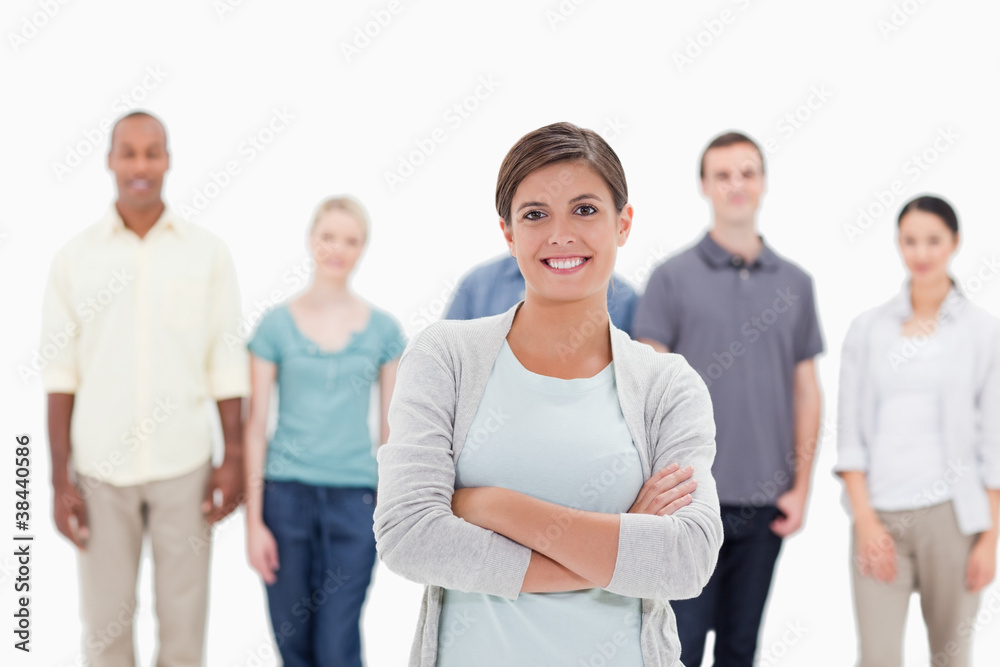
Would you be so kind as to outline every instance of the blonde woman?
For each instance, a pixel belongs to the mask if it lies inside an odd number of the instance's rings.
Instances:
[[[395,318],[353,294],[348,283],[368,238],[368,219],[358,202],[344,196],[327,200],[318,208],[309,233],[309,244],[316,267],[310,284],[302,294],[266,312],[250,342],[252,395],[246,437],[248,551],[250,562],[266,583],[272,625],[285,667],[310,667],[324,665],[361,666],[360,615],[376,557],[372,524],[378,471],[368,425],[370,391],[373,381],[380,383],[380,443],[388,439],[387,410],[393,389],[397,359],[406,344]],[[269,443],[266,439],[267,416],[275,387],[278,395],[278,426]]]

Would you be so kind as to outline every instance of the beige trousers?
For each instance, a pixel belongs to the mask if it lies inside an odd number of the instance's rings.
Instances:
[[[85,491],[90,537],[85,550],[80,552],[81,614],[84,626],[84,653],[92,667],[134,667],[133,627],[136,614],[136,587],[144,530],[148,529],[152,548],[155,607],[158,629],[157,667],[200,667],[203,663],[210,556],[210,529],[200,509],[212,467],[207,463],[194,471],[176,478],[120,488],[87,478],[80,485]]]
[[[968,558],[977,536],[960,534],[951,501],[927,508],[892,512],[878,511],[877,515],[895,540],[897,574],[894,582],[885,583],[861,575],[855,555],[855,546],[852,539],[852,580],[860,643],[860,667],[902,667],[905,622],[911,594],[919,592],[922,615],[927,626],[933,667],[969,667],[972,629],[979,604],[980,595],[967,592],[965,581]]]

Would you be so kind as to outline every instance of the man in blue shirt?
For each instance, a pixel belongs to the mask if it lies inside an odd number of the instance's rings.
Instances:
[[[472,319],[504,313],[525,297],[525,281],[519,269],[516,258],[512,256],[504,256],[479,266],[468,273],[459,285],[445,315],[445,319]],[[636,292],[623,277],[614,273],[608,288],[608,311],[614,325],[631,336],[633,317],[638,300]]]

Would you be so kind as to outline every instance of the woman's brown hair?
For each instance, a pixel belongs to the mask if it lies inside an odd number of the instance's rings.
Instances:
[[[558,162],[577,161],[585,163],[601,176],[610,189],[617,213],[621,211],[628,202],[627,184],[623,168],[617,155],[607,142],[595,132],[566,122],[559,122],[539,128],[521,137],[509,151],[502,162],[498,176],[496,190],[496,204],[497,212],[507,225],[511,224],[510,211],[514,194],[520,183],[530,174],[539,169]]]

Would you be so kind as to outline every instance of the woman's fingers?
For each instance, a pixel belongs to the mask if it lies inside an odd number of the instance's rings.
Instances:
[[[894,544],[880,545],[875,547],[875,552],[873,556],[873,572],[877,580],[884,582],[891,582],[895,579],[896,571],[896,562]]]
[[[641,487],[635,501],[629,511],[631,513],[643,513],[653,492],[652,489],[657,482],[678,469],[678,465],[673,463],[652,474]]]
[[[671,515],[678,510],[685,506],[689,505],[692,501],[691,493],[689,493],[671,502],[658,512],[655,513],[660,516],[664,516]]]
[[[673,488],[665,491],[653,498],[649,506],[648,513],[661,515],[671,514],[682,506],[686,505],[690,500],[691,495],[697,487],[697,483],[693,480],[688,480]],[[689,500],[680,505],[674,505],[685,498]]]
[[[687,466],[681,469],[676,463],[665,467],[649,478],[640,491],[635,503],[629,511],[633,513],[642,513],[663,515],[666,508],[676,501],[693,492],[696,487],[696,483],[690,479],[693,475],[693,467]],[[681,505],[672,508],[668,513],[674,513]]]

